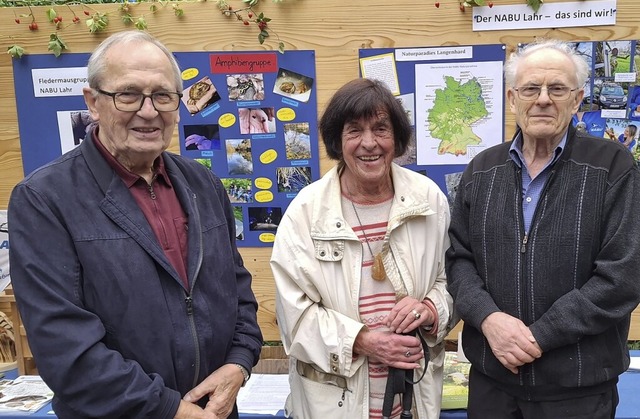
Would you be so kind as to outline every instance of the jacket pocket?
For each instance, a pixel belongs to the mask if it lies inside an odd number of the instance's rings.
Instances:
[[[288,416],[296,419],[339,418],[347,417],[355,406],[354,396],[352,391],[347,386],[347,381],[345,377],[339,376],[318,371],[309,364],[297,360],[296,365],[297,379],[299,386],[295,391],[292,384],[292,391],[287,401],[286,412]]]

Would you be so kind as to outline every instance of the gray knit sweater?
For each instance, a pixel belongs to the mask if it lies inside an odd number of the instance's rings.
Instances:
[[[500,144],[478,155],[466,168],[459,186],[450,227],[451,246],[447,253],[448,286],[459,315],[464,321],[463,342],[465,353],[475,368],[515,395],[531,400],[555,399],[611,384],[629,366],[627,340],[631,313],[640,300],[640,173],[628,150],[616,142],[578,134],[570,126],[566,146],[552,170],[537,207],[528,237],[524,233],[521,199],[521,170],[509,157],[509,143]],[[542,357],[520,368],[517,375],[512,374],[496,359],[480,330],[481,323],[490,313],[501,311],[521,319],[529,327],[543,351]]]

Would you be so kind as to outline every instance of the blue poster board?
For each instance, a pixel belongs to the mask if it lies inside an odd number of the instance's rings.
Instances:
[[[239,246],[270,246],[275,238],[275,231],[289,203],[300,189],[320,177],[317,129],[317,104],[315,80],[315,51],[289,51],[285,52],[261,51],[257,52],[183,52],[174,54],[183,70],[184,95],[180,108],[180,121],[177,128],[181,154],[200,162],[221,178],[233,206],[236,217],[236,231]],[[21,60],[13,60],[15,92],[24,170],[27,174],[74,148],[84,139],[85,128],[90,122],[81,89],[87,85],[86,66],[90,54],[64,54],[57,58],[51,54],[38,55],[25,55]]]

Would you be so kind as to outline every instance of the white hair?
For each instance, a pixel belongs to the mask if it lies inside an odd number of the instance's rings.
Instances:
[[[505,81],[508,87],[515,87],[517,76],[518,68],[523,59],[534,53],[545,49],[558,51],[566,56],[573,62],[575,70],[575,75],[577,82],[577,87],[583,87],[589,76],[589,67],[587,63],[571,44],[560,40],[539,38],[533,42],[526,45],[517,51],[512,53],[505,65],[504,70]]]

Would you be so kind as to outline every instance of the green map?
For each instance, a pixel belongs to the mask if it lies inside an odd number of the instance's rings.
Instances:
[[[445,82],[444,88],[436,89],[434,104],[429,111],[427,120],[432,138],[440,140],[438,147],[438,154],[466,155],[468,146],[480,145],[482,139],[472,131],[472,125],[489,115],[482,93],[482,86],[475,77],[462,83],[451,76],[444,76]]]

